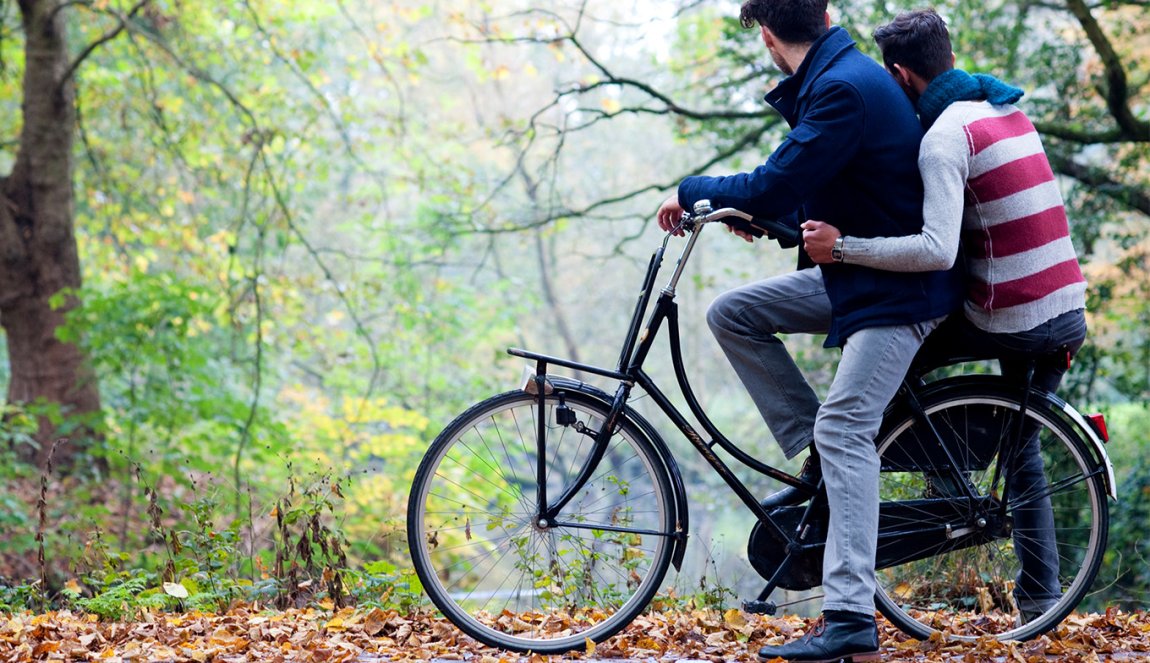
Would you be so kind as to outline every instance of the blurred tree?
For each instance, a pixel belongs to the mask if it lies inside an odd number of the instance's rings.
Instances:
[[[82,284],[75,232],[75,201],[72,178],[74,169],[73,144],[76,136],[75,71],[94,50],[123,31],[122,23],[74,56],[69,50],[64,9],[71,4],[57,0],[21,0],[18,4],[24,35],[23,119],[12,169],[0,182],[0,322],[6,333],[11,375],[8,390],[8,402],[58,406],[56,413],[43,413],[36,439],[40,446],[33,456],[43,467],[53,446],[51,441],[62,432],[74,442],[56,449],[58,465],[69,466],[76,447],[96,433],[91,425],[68,430],[57,429],[63,414],[75,422],[77,415],[94,415],[101,409],[98,385],[78,346],[58,340],[55,333],[67,311],[77,304],[73,296],[54,306],[54,296],[63,291],[73,291]],[[123,20],[130,20],[147,2],[133,6]]]

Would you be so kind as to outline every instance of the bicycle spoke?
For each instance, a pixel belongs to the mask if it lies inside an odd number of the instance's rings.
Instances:
[[[1100,560],[1106,515],[1099,474],[1084,443],[1037,402],[1027,409],[1025,425],[1019,427],[1018,407],[1008,398],[982,396],[972,387],[967,394],[924,404],[940,438],[912,419],[895,427],[879,442],[883,468],[880,491],[882,501],[897,501],[900,509],[880,508],[880,557],[888,567],[879,570],[880,607],[899,627],[922,639],[934,630],[944,630],[956,637],[1030,637],[1051,626],[1084,595]],[[1041,619],[1032,624],[1019,621],[1019,599],[1037,607]],[[946,444],[959,465],[953,468],[940,464],[939,444]],[[930,538],[935,522],[950,526],[945,538]],[[891,539],[895,532],[919,543],[915,548]],[[974,492],[975,499],[968,499],[959,481]],[[1007,450],[1001,465],[994,454],[1001,449]],[[1019,429],[1025,433],[1017,445],[1014,436]],[[944,504],[953,503],[953,521]]]
[[[409,524],[421,533],[410,537],[416,569],[430,597],[445,614],[470,634],[490,644],[522,651],[557,651],[584,646],[585,639],[616,631],[648,603],[669,564],[673,541],[673,501],[663,465],[646,439],[624,420],[610,437],[595,470],[575,489],[574,480],[584,472],[596,446],[591,436],[553,421],[558,396],[550,395],[541,414],[536,397],[513,391],[458,418],[437,440],[417,475],[409,508]],[[544,470],[548,500],[569,494],[558,518],[543,522],[534,496],[540,448],[545,451]],[[602,426],[606,406],[575,393],[567,393],[566,404],[589,431]],[[547,417],[542,446],[537,441],[539,416]]]

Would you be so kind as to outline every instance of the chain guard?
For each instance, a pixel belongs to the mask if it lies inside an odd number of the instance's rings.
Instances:
[[[1010,538],[1013,523],[1011,518],[1000,520],[993,516],[998,501],[981,495],[974,504],[958,498],[933,498],[880,503],[878,547],[876,557],[876,569],[881,569],[983,544],[997,538]],[[778,530],[797,536],[798,525],[807,510],[807,505],[776,508],[768,513],[778,528],[757,522],[752,530],[748,544],[748,558],[754,569],[766,580],[771,579],[787,557],[787,548],[791,543]],[[821,585],[828,516],[827,508],[817,506],[810,520],[807,534],[790,565],[777,581],[777,587],[790,590],[805,590]],[[972,526],[976,517],[970,513],[983,513],[988,522],[981,527]]]
[[[770,580],[787,556],[787,547],[790,543],[779,531],[796,534],[799,523],[809,505],[776,508],[769,512],[772,520],[777,524],[778,528],[757,522],[751,533],[748,544],[748,558],[754,569],[766,580]],[[805,540],[800,543],[807,547],[796,553],[787,569],[778,580],[777,587],[789,590],[806,590],[822,584],[822,574],[828,515],[826,507],[816,508],[809,523],[809,529]]]

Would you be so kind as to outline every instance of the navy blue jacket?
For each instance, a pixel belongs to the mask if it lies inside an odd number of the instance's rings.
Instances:
[[[715,208],[733,207],[763,218],[788,218],[793,224],[804,218],[823,220],[835,226],[845,235],[860,237],[904,236],[922,231],[923,192],[916,159],[923,132],[910,101],[883,67],[855,49],[853,40],[842,27],[834,27],[815,42],[798,70],[764,98],[787,120],[792,130],[764,164],[750,172],[720,177],[688,177],[679,185],[678,198],[684,209],[691,209],[697,200],[710,199]],[[944,272],[891,272],[837,262],[821,266],[833,316],[825,346],[842,346],[853,332],[863,328],[920,322],[951,313],[961,304],[961,274],[957,268]]]

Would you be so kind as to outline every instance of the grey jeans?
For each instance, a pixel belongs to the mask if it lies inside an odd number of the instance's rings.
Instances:
[[[909,365],[925,338],[942,318],[915,324],[868,328],[849,336],[825,401],[821,404],[777,334],[824,333],[829,329],[831,311],[819,267],[780,275],[724,293],[709,307],[707,322],[786,456],[792,458],[813,441],[820,454],[830,514],[823,573],[824,597],[823,610],[841,610],[873,614],[875,586],[874,567],[877,542],[879,460],[874,442],[884,410],[902,382]]]

